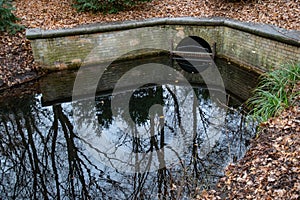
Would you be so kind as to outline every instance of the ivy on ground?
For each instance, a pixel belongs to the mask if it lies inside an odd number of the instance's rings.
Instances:
[[[130,7],[142,2],[150,1],[152,0],[101,0],[103,1],[95,0],[75,0],[75,2],[74,7],[79,11],[91,11],[95,12],[112,13],[116,13]]]

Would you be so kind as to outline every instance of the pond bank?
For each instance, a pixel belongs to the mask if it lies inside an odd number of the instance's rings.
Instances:
[[[0,33],[0,50],[1,48],[0,55],[0,91],[7,90],[11,87],[33,80],[39,77],[41,74],[38,69],[38,65],[34,61],[30,43],[25,37],[25,30],[24,32],[20,32],[15,35],[11,35],[7,33]]]
[[[299,166],[290,165],[286,168],[285,166],[281,167],[278,163],[271,164],[272,157],[279,155],[273,153],[274,149],[278,151],[275,146],[268,148],[271,150],[266,152],[266,148],[259,148],[263,145],[270,145],[274,142],[266,139],[258,139],[253,142],[253,146],[258,148],[260,152],[251,150],[245,157],[245,161],[241,161],[235,168],[228,167],[228,176],[220,181],[220,187],[225,188],[227,192],[234,199],[245,197],[253,198],[256,193],[258,199],[263,192],[271,198],[275,195],[280,199],[285,199],[287,193],[297,199],[298,191],[290,189],[294,193],[292,194],[284,188],[282,190],[276,182],[283,181],[288,188],[289,184],[291,188],[300,190],[299,183]],[[213,8],[219,12],[227,13],[226,16],[246,17],[245,21],[250,21],[276,24],[284,28],[299,29],[299,16],[300,12],[295,11],[300,4],[295,1],[289,1],[290,4],[294,4],[294,6],[290,6],[285,3],[286,1],[274,1],[270,4],[263,1],[259,1],[268,5],[264,6],[261,2],[260,7],[256,7],[254,3],[245,4],[240,3],[238,7],[231,7],[232,5],[221,7],[216,6]],[[2,80],[2,88],[7,88],[21,83],[11,73],[28,67],[32,73],[31,77],[35,79],[37,72],[37,67],[32,58],[31,47],[27,44],[28,49],[23,49],[21,44],[17,40],[26,41],[24,33],[20,33],[20,39],[16,40],[13,36],[1,35],[1,57],[0,61],[1,69],[1,75],[6,78]],[[61,13],[67,13],[66,17],[74,18],[72,25],[69,19],[64,20],[71,26],[78,25],[81,22],[75,20],[76,16],[74,10],[72,15],[63,10],[59,12],[51,6],[56,3],[60,3],[69,4],[69,1],[37,1],[37,5],[42,4],[46,9],[41,9],[37,6],[34,7],[23,1],[16,1],[18,16],[22,18],[22,22],[30,27],[41,27],[49,29],[53,27],[57,28],[67,26],[66,24],[60,24]],[[294,153],[288,153],[287,164],[294,159],[299,160],[299,132],[295,127],[299,127],[299,105],[295,112],[290,108],[289,116],[283,115],[288,119],[285,124],[293,123],[294,128],[288,129],[280,126],[274,126],[276,119],[272,119],[268,125],[263,129],[270,130],[270,134],[277,132],[274,136],[279,139],[281,132],[288,136],[293,135],[291,141],[298,146],[292,145],[296,149],[292,149]],[[255,176],[246,170],[260,167],[255,163],[251,164],[250,160],[259,159],[258,155],[263,155],[269,170],[275,172],[275,176],[269,178],[265,173],[261,173],[262,176]],[[165,12],[167,4],[161,9],[160,3],[164,4],[165,1],[153,1],[154,6],[148,5],[141,9],[139,13],[134,15],[141,16],[140,13],[144,13],[143,19],[154,9],[158,13],[173,17],[174,14]],[[104,16],[107,21],[122,20],[134,17],[132,12],[123,12],[115,18],[113,15]],[[292,185],[287,182],[284,182],[287,177],[277,172],[281,170],[285,173],[285,169],[290,169],[294,177],[298,176],[298,178],[291,181]],[[212,199],[218,195],[216,191],[202,192],[202,199]],[[17,62],[13,59],[8,60],[5,55],[9,54],[18,56],[26,52],[25,56]],[[282,135],[282,140],[276,142],[282,144],[281,149],[289,149],[289,139],[285,139]],[[176,1],[172,0],[172,9],[177,11],[186,10],[186,15],[190,15],[190,9],[184,9],[185,7],[177,10],[175,4],[183,1]],[[260,183],[273,183],[274,188],[265,187]],[[91,15],[83,14],[93,22],[96,15]],[[254,180],[262,178],[262,181],[256,183],[248,179],[256,177]],[[278,2],[279,11],[274,8]],[[265,166],[261,165],[261,170],[266,169]],[[42,13],[43,20],[38,20]],[[213,1],[209,1],[209,5],[213,5]],[[276,13],[274,20],[272,13]],[[10,68],[15,64],[16,68]],[[26,65],[21,64],[26,61]],[[212,192],[216,195],[211,196]],[[284,17],[286,12],[288,16]],[[244,170],[239,172],[240,168]]]
[[[250,148],[242,159],[238,163],[229,165],[225,171],[225,177],[221,178],[215,190],[205,191],[197,195],[196,199],[269,199],[299,199],[300,195],[300,165],[299,167],[300,159],[300,96],[296,105],[287,109],[278,117],[269,119],[269,120],[261,125],[261,130],[258,137],[253,140]]]
[[[193,0],[189,1],[173,0],[154,0],[151,2],[144,3],[133,8],[116,14],[86,13],[78,13],[72,5],[72,1],[64,0],[43,1],[35,0],[17,0],[13,2],[16,8],[15,15],[21,19],[20,23],[24,25],[28,28],[40,28],[45,30],[63,28],[69,28],[83,24],[133,20],[139,20],[151,18],[155,18],[170,17],[168,18],[189,16],[198,17],[224,17],[247,22],[263,23],[273,25],[290,30],[300,30],[300,26],[299,22],[300,16],[300,11],[299,2],[295,0],[288,1],[282,0],[254,1],[238,1],[206,0],[201,1]],[[37,67],[32,58],[32,54],[31,47],[25,37],[23,31],[16,36],[12,36],[5,33],[0,33],[0,46],[1,50],[0,61],[0,72],[1,76],[0,87],[2,90],[21,83],[27,80],[19,80],[18,76],[20,71],[26,68],[34,74],[30,74],[30,79],[34,79]],[[6,55],[14,55],[10,57],[18,57],[23,59],[9,59]],[[22,46],[20,40],[27,44]],[[27,46],[27,48],[22,47]]]
[[[300,77],[299,64],[294,65],[288,65],[284,66],[280,69],[268,72],[261,78],[253,96],[246,102],[252,108],[251,112],[253,117],[261,122],[256,138],[252,141],[251,146],[244,157],[237,163],[227,166],[225,172],[225,176],[221,178],[215,190],[207,191],[203,191],[201,195],[198,195],[197,199],[215,199],[219,198],[232,199],[299,199],[300,195],[299,191],[300,187],[300,144],[300,106]]]

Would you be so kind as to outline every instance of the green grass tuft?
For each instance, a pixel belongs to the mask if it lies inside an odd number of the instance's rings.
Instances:
[[[254,91],[254,95],[247,101],[247,105],[250,109],[250,115],[260,122],[265,121],[272,117],[277,116],[286,108],[294,104],[296,99],[300,94],[300,90],[297,91],[296,88],[300,81],[300,63],[296,64],[290,64],[282,66],[281,68],[264,74],[260,77],[260,80],[258,86]]]

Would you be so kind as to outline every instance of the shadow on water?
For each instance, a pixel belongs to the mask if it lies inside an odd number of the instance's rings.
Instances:
[[[0,127],[1,131],[0,140],[0,195],[2,199],[179,199],[191,199],[195,192],[214,187],[214,185],[222,175],[224,167],[242,157],[251,139],[255,133],[255,127],[247,118],[240,105],[248,97],[250,88],[255,86],[257,76],[220,60],[217,63],[223,76],[225,85],[228,90],[229,110],[211,101],[209,93],[204,84],[192,75],[186,74],[187,79],[193,84],[192,90],[197,98],[193,98],[190,94],[190,87],[169,82],[159,85],[146,85],[133,91],[125,90],[117,94],[122,96],[130,92],[129,110],[131,119],[135,122],[134,126],[129,122],[122,109],[117,109],[117,114],[113,115],[111,105],[112,97],[110,88],[123,73],[118,66],[112,67],[113,73],[117,79],[111,80],[105,76],[100,80],[100,85],[103,90],[96,96],[95,103],[89,107],[83,106],[82,102],[68,102],[76,72],[69,72],[52,74],[39,81],[39,90],[10,97],[6,95],[0,98]],[[103,133],[109,136],[116,149],[121,148],[135,153],[140,152],[150,152],[161,150],[180,134],[190,139],[184,152],[178,156],[178,161],[157,170],[141,173],[134,173],[122,172],[117,168],[109,167],[99,160],[97,156],[110,158],[112,155],[102,151],[98,143]],[[96,110],[93,122],[90,118],[81,117],[79,126],[91,126],[95,132],[83,136],[77,133],[72,116],[75,111],[85,116],[92,110]],[[218,114],[226,115],[225,120],[221,126],[211,128],[213,113],[217,110]],[[151,113],[151,107],[158,104],[163,106],[161,112]],[[136,134],[143,130],[147,137],[141,137]],[[58,80],[65,79],[70,81],[70,85],[64,82]],[[163,59],[167,64],[168,58],[156,58]],[[105,79],[106,86],[101,83]],[[151,119],[151,114],[156,115]]]

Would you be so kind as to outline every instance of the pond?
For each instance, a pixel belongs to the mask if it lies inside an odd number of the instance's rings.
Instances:
[[[49,74],[37,81],[1,94],[0,103],[0,162],[0,194],[2,199],[191,199],[195,193],[205,189],[214,188],[217,181],[223,174],[223,169],[231,162],[235,162],[243,156],[251,139],[255,134],[255,124],[248,119],[242,105],[256,84],[258,75],[217,58],[216,63],[221,74],[226,90],[227,105],[220,104],[212,98],[212,88],[209,89],[200,75],[183,72],[178,65],[166,56],[114,63],[109,66],[99,81],[97,92],[92,101],[88,98],[78,98],[72,101],[72,91],[78,71],[68,71]],[[164,78],[162,82],[136,85],[133,87],[123,84],[120,90],[115,90],[119,80],[130,70],[145,63],[158,63],[170,66],[183,76]],[[131,77],[134,83],[141,76],[137,73],[137,77]],[[184,77],[188,82],[180,81]],[[218,88],[213,88],[218,93]],[[88,70],[93,71],[92,67]]]

